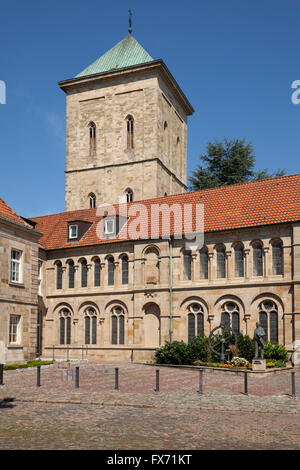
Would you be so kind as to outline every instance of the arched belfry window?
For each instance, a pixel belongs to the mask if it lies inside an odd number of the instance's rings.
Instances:
[[[128,188],[127,188],[125,192],[126,200],[127,203],[129,203],[133,201],[133,193],[132,189]]]
[[[164,123],[163,143],[163,145],[164,155],[168,155],[168,125],[166,121]]]
[[[90,122],[88,128],[89,126],[89,137],[90,145],[89,152],[90,150],[90,155],[95,155],[96,151],[96,126],[94,122]]]
[[[90,193],[89,198],[89,204],[90,208],[95,208],[96,206],[96,197],[94,193]]]
[[[133,149],[134,147],[134,120],[132,116],[130,115],[126,117],[127,127],[127,149]]]

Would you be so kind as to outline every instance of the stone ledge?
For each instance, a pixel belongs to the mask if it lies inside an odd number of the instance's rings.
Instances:
[[[163,364],[156,364],[142,363],[143,365],[161,367],[170,367],[187,369],[202,370],[209,370],[213,371],[233,373],[236,375],[243,375],[245,371],[248,374],[252,374],[256,375],[259,374],[262,376],[265,374],[273,374],[296,369],[291,366],[288,366],[284,368],[270,368],[263,371],[254,371],[246,369],[241,369],[235,368],[229,369],[216,367],[200,366],[179,365]],[[134,363],[137,364],[142,364],[140,363]]]

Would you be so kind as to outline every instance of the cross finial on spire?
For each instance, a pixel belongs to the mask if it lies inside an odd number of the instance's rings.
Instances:
[[[129,9],[129,27],[128,31],[131,36],[132,32],[132,19],[131,21],[132,17],[132,11],[133,10]]]

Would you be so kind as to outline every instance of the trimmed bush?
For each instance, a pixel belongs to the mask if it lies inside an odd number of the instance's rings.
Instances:
[[[165,345],[155,351],[155,359],[157,364],[171,364],[184,365],[188,365],[192,363],[188,346],[185,342],[174,341],[173,343],[166,342]]]
[[[288,353],[286,349],[283,345],[279,344],[278,343],[274,344],[268,341],[264,346],[264,358],[267,359],[271,359],[277,361],[282,361],[287,362],[288,358]]]
[[[245,358],[246,360],[250,362],[254,359],[255,353],[255,349],[254,342],[248,335],[244,335],[241,333],[239,333],[237,339],[237,343],[238,353],[239,357]]]
[[[203,335],[199,335],[199,336],[193,338],[189,344],[188,343],[189,356],[192,362],[199,360],[204,362],[208,362],[209,352],[208,339],[207,337]]]
[[[40,366],[53,364],[56,361],[48,361],[36,360],[32,360],[34,361],[30,361],[24,364],[10,364],[4,365],[3,369],[6,370],[14,370],[18,369],[23,368],[35,367]]]

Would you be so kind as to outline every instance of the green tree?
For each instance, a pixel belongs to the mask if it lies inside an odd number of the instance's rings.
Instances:
[[[246,143],[244,139],[237,139],[229,140],[225,138],[221,141],[208,142],[205,154],[198,157],[205,165],[198,165],[189,178],[190,190],[194,191],[235,184],[275,177],[284,175],[286,171],[280,169],[272,173],[267,169],[258,172],[254,171],[255,161],[256,157],[251,143]]]

